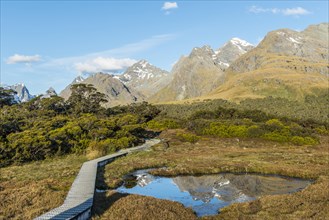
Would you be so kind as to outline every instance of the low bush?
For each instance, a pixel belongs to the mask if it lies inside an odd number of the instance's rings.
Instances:
[[[248,126],[247,132],[247,136],[250,137],[256,137],[256,138],[260,137],[266,133],[266,131],[259,126],[257,125],[253,125],[249,127]]]
[[[160,120],[152,120],[147,123],[147,127],[151,129],[159,130],[176,129],[181,127],[177,121],[172,119],[164,119]]]
[[[248,133],[248,129],[247,126],[243,125],[229,125],[216,122],[212,123],[211,123],[209,127],[204,129],[203,132],[203,134],[208,135],[214,135],[220,137],[247,137]]]
[[[180,132],[175,135],[182,141],[185,142],[195,143],[199,140],[200,140],[201,137],[194,134],[188,133],[184,133]]]
[[[318,144],[318,141],[315,139],[311,137],[307,137],[293,136],[291,139],[291,141],[293,144],[301,146],[302,145],[313,145]]]

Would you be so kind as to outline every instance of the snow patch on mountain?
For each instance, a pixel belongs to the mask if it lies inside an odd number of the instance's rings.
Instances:
[[[170,74],[166,71],[156,67],[145,60],[141,60],[129,67],[122,75],[118,75],[119,80],[129,87],[132,87],[146,96],[154,93],[163,87],[166,83],[165,78]]]
[[[292,42],[297,44],[301,44],[300,40],[303,39],[299,37],[296,39],[292,37],[289,37],[288,40]]]
[[[254,46],[254,45],[246,41],[239,38],[235,38],[237,37],[233,38],[230,40],[231,43],[237,46],[244,46],[242,47]]]
[[[18,83],[16,84],[8,87],[13,90],[18,94],[15,95],[15,99],[19,102],[25,102],[29,101],[35,97],[35,96],[30,94],[28,89],[27,88],[24,83]]]
[[[72,83],[73,84],[77,84],[82,82],[86,79],[82,76],[80,75],[74,79]]]

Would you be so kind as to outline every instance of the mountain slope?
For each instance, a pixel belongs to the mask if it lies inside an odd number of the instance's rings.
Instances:
[[[145,60],[141,60],[130,67],[121,75],[117,77],[126,85],[130,88],[132,88],[141,93],[146,97],[152,96],[153,95],[168,84],[170,80],[169,72],[156,67],[151,64]]]
[[[73,80],[73,84],[81,83],[86,84],[91,84],[100,92],[105,94],[108,101],[109,102],[103,105],[107,106],[107,107],[119,105],[123,105],[141,101],[145,100],[144,99],[143,95],[133,89],[129,88],[116,78],[113,75],[101,73],[97,73],[87,78],[82,81],[78,80]],[[70,88],[71,84],[65,88],[60,94],[63,98],[68,99],[71,94]]]
[[[223,71],[220,68],[215,61],[216,57],[214,52],[209,46],[205,46],[201,48],[194,48],[188,57],[182,56],[178,62],[174,66],[172,70],[172,81],[163,89],[150,98],[151,101],[156,102],[160,102],[174,100],[181,100],[194,97],[200,96],[208,93],[218,85],[219,85],[224,75]]]
[[[285,29],[269,32],[262,42],[254,49],[243,55],[230,65],[227,71],[227,77],[226,82],[204,98],[222,98],[232,100],[241,100],[247,98],[259,98],[269,96],[278,97],[282,97],[294,100],[302,100],[306,94],[316,94],[320,91],[328,89],[328,77],[329,73],[328,56],[328,23],[310,26],[301,32]]]
[[[328,23],[323,23],[318,25],[311,25],[303,31],[299,32],[287,29],[282,29],[270,32],[266,36],[260,44],[253,50],[237,59],[229,70],[231,71],[240,73],[247,72],[261,68],[268,67],[279,67],[287,68],[303,72],[319,72],[323,74],[328,74],[328,69],[327,65],[328,59]]]
[[[171,72],[172,78],[169,84],[150,98],[150,101],[155,102],[163,102],[177,100],[182,100],[201,96],[207,94],[223,83],[225,79],[225,71],[237,58],[254,48],[254,46],[247,42],[238,38],[233,38],[216,51],[212,50],[209,46],[204,46],[200,48],[194,48],[191,52],[189,56],[182,56],[178,62],[174,66]]]

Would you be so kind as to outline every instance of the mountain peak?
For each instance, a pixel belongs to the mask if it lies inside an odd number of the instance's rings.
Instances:
[[[143,59],[134,64],[135,65],[136,64],[142,66],[144,69],[147,65],[151,65],[147,60]]]
[[[135,88],[136,90],[146,96],[148,96],[153,93],[157,91],[165,82],[163,82],[167,76],[168,72],[157,67],[151,64],[146,60],[141,60],[129,67],[123,74],[119,76],[115,76],[115,77],[120,79],[120,82],[121,81],[128,86]]]
[[[238,46],[242,46],[246,47],[251,46],[253,47],[254,45],[242,39],[235,37],[233,38],[228,42],[230,42],[235,45]]]
[[[78,76],[73,80],[71,84],[76,84],[80,83],[86,79],[80,75]]]
[[[26,87],[24,83],[17,83],[12,86],[23,88]]]
[[[46,92],[45,94],[41,95],[41,99],[46,98],[50,98],[54,96],[57,96],[58,95],[54,88],[52,87],[50,87]]]
[[[194,47],[189,56],[190,58],[195,57],[199,58],[202,57],[204,58],[209,57],[212,59],[212,55],[214,55],[214,52],[212,48],[208,45],[205,45],[201,47]]]
[[[151,64],[146,60],[143,59],[134,64],[125,71],[120,77],[121,80],[126,83],[132,80],[133,79],[139,79],[139,80],[143,79],[147,78],[145,79],[155,78],[163,76],[163,73],[167,73],[167,72],[156,67]]]
[[[225,69],[229,67],[231,63],[232,63],[242,55],[254,48],[254,46],[250,43],[246,41],[236,37],[234,37],[226,43],[220,48],[216,51],[215,51],[217,63],[223,69]]]
[[[28,89],[27,88],[24,83],[17,83],[17,84],[10,86],[10,90],[11,89],[17,92],[17,100],[19,100],[21,102],[26,102],[32,99],[33,97],[34,99],[34,96],[30,94]]]
[[[47,94],[56,95],[57,95],[57,94],[54,88],[52,87],[50,87],[46,92]]]

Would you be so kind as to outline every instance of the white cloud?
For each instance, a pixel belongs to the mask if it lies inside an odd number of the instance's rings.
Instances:
[[[282,13],[285,15],[306,15],[311,13],[307,10],[301,7],[297,7],[295,8],[287,8],[282,10]]]
[[[279,9],[281,8],[264,8],[256,6],[251,6],[248,11],[252,13],[258,14],[261,13],[266,13],[279,14],[287,16],[297,16],[310,14],[311,12],[301,7],[289,8]]]
[[[138,42],[134,43],[127,44],[120,47],[108,50],[91,53],[80,56],[68,57],[59,58],[50,60],[40,65],[45,68],[55,68],[59,66],[63,67],[68,66],[72,67],[72,64],[81,62],[83,63],[89,60],[94,59],[98,57],[114,57],[118,59],[122,59],[127,57],[131,57],[144,51],[157,46],[167,41],[174,39],[177,36],[173,34],[165,34],[161,35],[156,35]]]
[[[26,65],[19,70],[23,73],[29,72],[42,78],[55,79],[60,78],[64,83],[58,86],[61,89],[70,82],[79,74],[95,73],[101,71],[106,72],[115,71],[119,72],[118,68],[123,66],[123,69],[133,64],[133,57],[140,57],[144,52],[176,38],[177,34],[164,34],[162,35],[157,35],[135,42],[124,45],[120,47],[110,49],[81,55],[79,56],[75,56],[56,58],[47,57],[43,56],[42,59],[43,62],[37,63],[30,67]],[[110,58],[122,61],[114,61],[110,62]]]
[[[127,58],[122,59],[118,59],[110,57],[97,57],[97,58],[89,60],[85,62],[83,62],[75,63],[74,66],[78,72],[83,73],[87,73],[106,72],[114,72],[119,71],[125,69],[130,66],[137,62],[136,60]]]
[[[30,56],[15,54],[15,55],[8,57],[8,59],[6,61],[7,64],[26,63],[29,63],[36,62],[40,61],[41,57],[38,55]]]
[[[162,10],[169,10],[178,8],[177,2],[165,2],[162,8]]]

